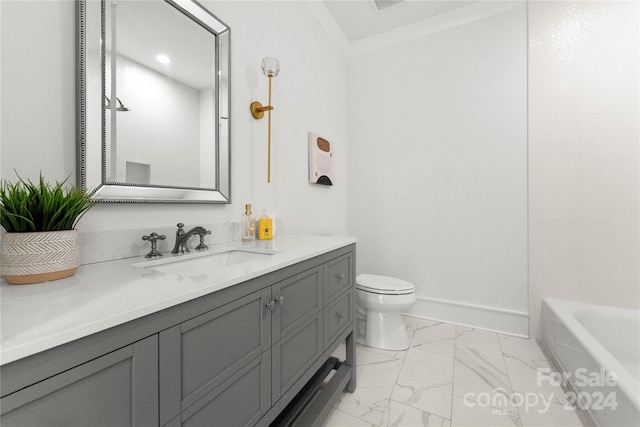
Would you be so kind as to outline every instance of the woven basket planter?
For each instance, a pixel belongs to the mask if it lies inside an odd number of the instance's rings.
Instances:
[[[24,233],[4,233],[2,237],[2,245],[0,257],[0,271],[5,280],[11,284],[29,284],[61,279],[73,275],[79,266],[78,234],[76,230],[64,230],[60,231]]]

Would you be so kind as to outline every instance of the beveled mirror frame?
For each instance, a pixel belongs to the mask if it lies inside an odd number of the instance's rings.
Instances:
[[[215,143],[217,156],[215,160],[216,182],[215,188],[191,188],[132,184],[109,182],[106,178],[106,167],[105,108],[95,108],[101,111],[89,111],[87,103],[87,26],[98,27],[100,32],[100,40],[105,40],[105,0],[100,1],[99,13],[88,11],[87,2],[92,0],[77,0],[77,7],[77,133],[78,185],[83,189],[91,192],[92,200],[98,202],[143,203],[231,203],[230,108],[230,28],[195,0],[162,0],[174,7],[177,13],[182,13],[191,19],[194,25],[200,25],[216,36],[216,101],[217,111],[215,127],[217,130]],[[90,162],[87,156],[87,134],[100,132],[102,162]],[[105,50],[101,47],[101,93],[95,94],[101,100],[105,98]],[[88,182],[88,175],[94,176],[99,173],[100,177],[99,182]],[[91,126],[87,124],[97,122],[97,116],[102,126]],[[226,77],[226,84],[221,88],[220,81]],[[89,115],[93,120],[87,120]]]

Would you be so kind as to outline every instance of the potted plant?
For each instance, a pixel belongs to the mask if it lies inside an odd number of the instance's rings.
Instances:
[[[16,183],[5,181],[0,182],[0,224],[6,232],[2,235],[2,245],[0,255],[0,273],[9,284],[28,284],[60,279],[73,275],[79,266],[79,256],[77,232],[74,228],[79,220],[92,206],[89,194],[76,187],[65,187],[66,179],[53,185],[46,182],[40,174],[39,184],[19,177]]]

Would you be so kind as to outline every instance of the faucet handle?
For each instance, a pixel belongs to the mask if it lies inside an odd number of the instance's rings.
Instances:
[[[205,232],[203,233],[199,233],[200,241],[198,246],[196,246],[195,250],[200,251],[209,249],[208,248],[204,241],[205,235],[210,235],[211,233],[212,235],[211,230],[205,230]]]
[[[184,223],[178,223],[177,226],[178,227],[177,234],[179,235],[183,235],[184,233],[183,226],[184,228]]]
[[[153,243],[157,241],[158,240],[165,240],[167,236],[163,235],[159,235],[153,231],[150,235],[146,236],[142,236],[142,240],[147,240]]]
[[[157,240],[165,240],[167,236],[163,235],[159,235],[153,231],[150,235],[146,236],[142,236],[142,240],[149,241],[151,242],[151,251],[144,257],[149,258],[153,258],[163,256],[157,249]]]

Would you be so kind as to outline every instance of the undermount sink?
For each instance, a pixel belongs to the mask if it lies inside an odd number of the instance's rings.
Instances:
[[[147,269],[151,269],[167,273],[188,274],[207,272],[213,269],[219,269],[240,264],[264,260],[279,252],[273,250],[258,248],[231,247],[222,249],[198,252],[194,252],[187,254],[173,255],[169,254],[157,259],[135,263],[133,266]]]

